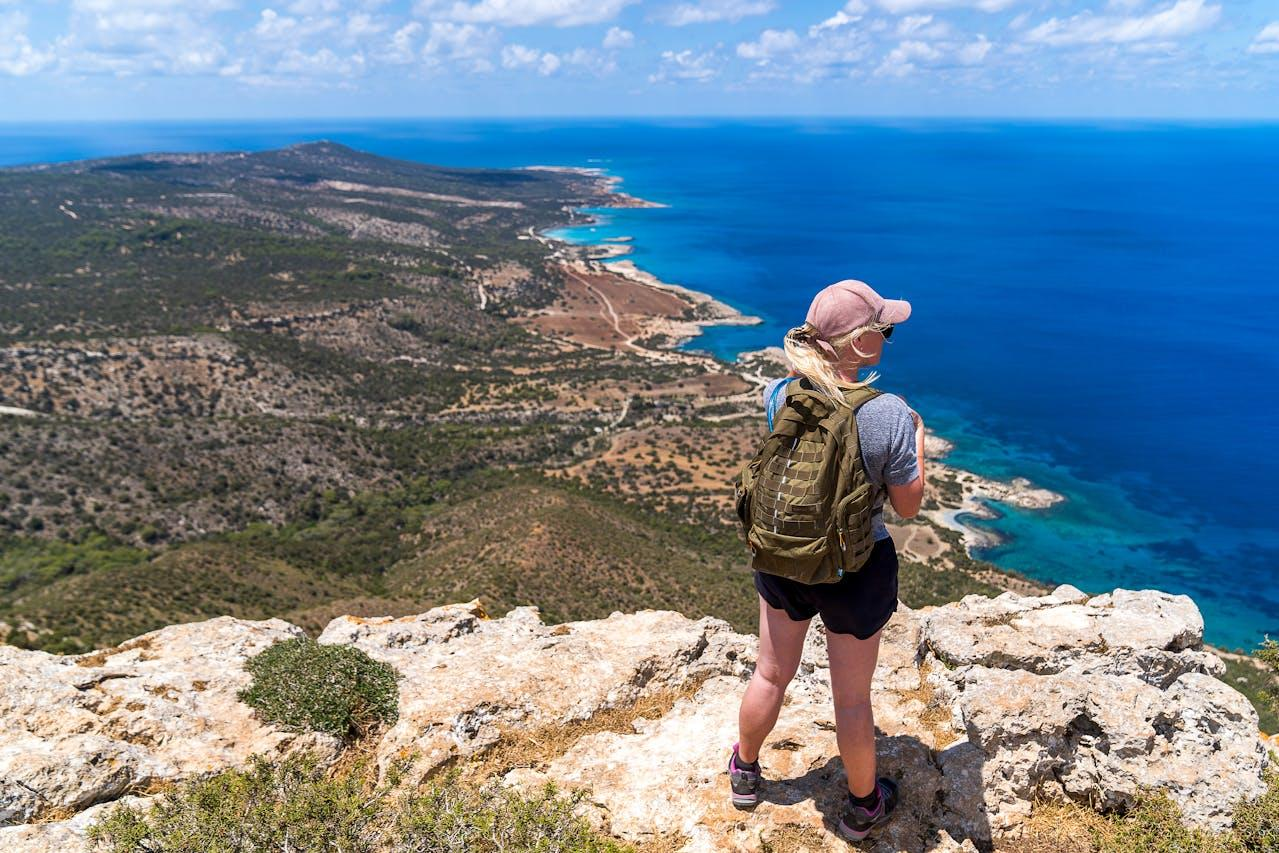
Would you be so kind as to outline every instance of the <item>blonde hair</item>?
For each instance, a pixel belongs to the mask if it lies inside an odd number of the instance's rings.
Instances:
[[[843,391],[869,385],[879,377],[873,370],[864,380],[851,382],[840,377],[837,369],[838,363],[818,343],[819,338],[817,329],[809,323],[788,330],[783,341],[784,352],[794,371],[806,378],[820,391],[840,405],[848,405]],[[861,335],[871,331],[881,332],[888,324],[872,323],[858,328],[827,342],[836,352],[849,345],[855,354],[864,358],[872,354],[861,352],[852,342]]]

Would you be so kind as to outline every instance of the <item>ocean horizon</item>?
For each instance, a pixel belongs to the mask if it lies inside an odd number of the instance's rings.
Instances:
[[[915,312],[885,350],[879,385],[906,397],[932,429],[956,445],[946,462],[999,480],[1022,476],[1067,498],[1048,510],[1024,510],[993,501],[994,519],[964,519],[1001,540],[978,555],[1039,580],[1071,583],[1089,592],[1152,587],[1193,596],[1203,613],[1209,642],[1247,650],[1279,630],[1279,592],[1273,583],[1279,545],[1268,489],[1279,471],[1279,417],[1265,390],[1276,383],[1274,274],[1279,263],[1279,125],[1241,122],[909,120],[687,120],[62,123],[0,125],[0,166],[157,151],[257,150],[324,138],[387,156],[457,166],[562,165],[600,168],[622,179],[621,190],[666,207],[594,211],[597,222],[555,234],[586,244],[629,236],[630,260],[663,280],[703,291],[763,320],[759,325],[712,327],[686,345],[731,360],[740,352],[777,344],[819,288],[842,278],[862,278],[886,296],[911,300]]]

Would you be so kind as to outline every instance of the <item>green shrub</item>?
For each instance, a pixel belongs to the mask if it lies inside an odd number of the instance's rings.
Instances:
[[[268,721],[299,730],[309,729],[345,738],[359,737],[383,724],[389,725],[398,718],[398,674],[388,665],[375,661],[359,649],[342,645],[322,645],[306,637],[288,640],[272,645],[246,662],[246,667],[254,678],[250,687],[240,692],[239,698],[254,708]]]
[[[1144,797],[1124,816],[1099,823],[1093,830],[1093,837],[1098,853],[1244,853],[1231,835],[1212,835],[1184,826],[1178,807],[1165,793],[1151,794]]]
[[[504,853],[508,851],[537,851],[541,853],[622,853],[630,848],[596,835],[586,821],[572,813],[585,796],[584,790],[564,797],[549,783],[535,795],[528,797],[498,787],[474,788],[460,784],[455,770],[423,794],[403,801],[399,816],[395,850],[417,853]]]
[[[992,597],[999,594],[1001,589],[977,579],[967,572],[956,569],[938,568],[911,560],[903,559],[899,565],[899,596],[906,605],[912,608],[943,604],[961,599],[966,595],[976,593]]]
[[[1267,733],[1279,733],[1279,709],[1275,708],[1272,698],[1275,691],[1275,676],[1271,667],[1260,667],[1255,664],[1255,659],[1266,660],[1262,655],[1262,649],[1258,649],[1254,658],[1242,659],[1231,657],[1222,657],[1227,671],[1222,677],[1223,681],[1246,696],[1250,701],[1258,713],[1260,730]]]
[[[256,757],[250,769],[225,771],[203,781],[186,783],[163,797],[146,811],[124,807],[115,809],[89,831],[92,840],[109,845],[110,853],[229,853],[256,850],[341,850],[350,853],[371,853],[377,849],[376,808],[354,775],[328,780],[313,757],[303,756],[275,765]]]
[[[626,853],[632,849],[595,834],[584,820],[572,813],[585,794],[561,796],[551,785],[528,797],[492,786],[477,788],[462,783],[456,770],[426,787],[396,796],[391,785],[374,788],[360,781],[362,767],[347,775],[329,776],[313,756],[299,756],[274,765],[258,757],[247,770],[227,770],[203,781],[184,783],[145,810],[121,806],[113,810],[89,830],[90,838],[112,853],[240,853],[244,851],[342,851],[346,853],[588,853]]]
[[[1234,832],[1243,850],[1270,853],[1279,850],[1279,775],[1271,771],[1267,777],[1268,786],[1266,792],[1254,802],[1242,802],[1237,806],[1234,816]]]

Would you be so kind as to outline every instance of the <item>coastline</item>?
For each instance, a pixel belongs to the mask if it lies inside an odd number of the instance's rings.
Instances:
[[[556,247],[551,258],[571,257],[572,261],[656,291],[675,295],[691,304],[701,316],[692,320],[656,319],[665,339],[650,345],[652,350],[693,354],[683,347],[701,334],[702,327],[718,325],[758,325],[764,319],[749,315],[706,292],[664,281],[625,257],[633,252],[632,236],[606,237],[595,243],[577,242],[547,233],[564,227],[579,227],[600,222],[584,207],[574,211],[587,217],[586,222],[545,229],[532,235],[547,245]],[[926,437],[926,456],[930,461],[930,480],[947,480],[959,489],[958,500],[920,511],[920,516],[933,524],[960,534],[964,552],[973,559],[973,551],[997,546],[1007,540],[995,532],[964,521],[999,519],[1000,514],[992,503],[1001,502],[1026,509],[1043,510],[1065,501],[1065,496],[1038,486],[1023,476],[1001,481],[941,462],[953,447],[953,443],[931,431]],[[731,363],[710,354],[700,354],[730,367],[742,378],[761,390],[768,382],[767,365],[775,364],[782,371],[789,369],[780,348],[774,346],[741,352]],[[616,207],[656,208],[667,207],[622,193],[617,188],[622,179],[595,168],[555,167],[528,167],[579,174],[594,179],[601,190],[620,200]],[[755,391],[745,395],[754,400]]]

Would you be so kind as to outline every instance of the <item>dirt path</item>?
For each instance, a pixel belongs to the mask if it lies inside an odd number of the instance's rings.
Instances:
[[[650,354],[650,351],[640,347],[634,343],[634,336],[626,334],[621,327],[620,319],[611,302],[606,295],[586,279],[571,269],[565,267],[565,273],[590,290],[601,304],[603,309],[600,315],[608,319],[616,332],[623,340],[623,346],[629,347],[634,351]]]

